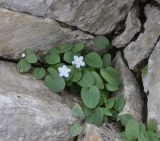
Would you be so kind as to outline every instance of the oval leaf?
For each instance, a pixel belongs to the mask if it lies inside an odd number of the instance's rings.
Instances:
[[[100,100],[100,93],[99,89],[95,86],[91,86],[90,88],[82,88],[81,92],[81,96],[82,100],[86,107],[90,108],[94,108],[99,104]]]
[[[36,68],[33,73],[36,80],[37,79],[38,80],[43,78],[45,75],[45,69],[43,68]]]
[[[94,79],[91,73],[87,70],[85,70],[81,80],[78,82],[77,82],[80,86],[85,87],[89,87],[93,85],[94,83]]]
[[[64,54],[64,58],[63,58],[65,62],[70,63],[72,63],[74,55],[75,54],[71,51],[69,51]]]
[[[95,68],[101,68],[103,64],[101,57],[96,53],[92,52],[88,54],[87,54],[85,58],[85,61],[87,65]]]
[[[84,43],[80,42],[82,43],[76,43],[74,46],[73,51],[74,53],[78,53],[83,50],[85,46],[84,47]]]
[[[105,67],[109,67],[111,64],[111,55],[109,54],[105,54],[103,57],[103,66]]]
[[[104,89],[104,85],[102,80],[100,76],[97,72],[91,71],[92,74],[95,82],[95,85],[100,89]]]
[[[17,68],[20,73],[24,73],[29,71],[31,67],[31,64],[30,63],[25,60],[27,59],[23,59],[19,61],[17,65]]]
[[[61,92],[65,87],[65,82],[63,78],[55,75],[54,77],[50,75],[47,75],[45,79],[45,83],[48,88],[53,92]]]
[[[65,43],[61,45],[57,48],[56,47],[56,52],[61,53],[63,53],[68,51],[72,49],[73,48],[73,44],[67,43]]]
[[[80,118],[84,118],[84,113],[80,105],[79,104],[75,104],[73,108],[72,107],[72,112],[74,115],[75,116]]]
[[[37,56],[33,53],[29,53],[28,55],[27,53],[26,60],[30,63],[36,63],[38,59],[37,60]]]
[[[73,137],[78,136],[82,131],[82,126],[79,124],[77,123],[75,124],[70,128],[69,135]]]
[[[95,39],[95,43],[97,47],[102,48],[109,48],[110,47],[109,40],[104,36],[97,36]]]
[[[53,64],[56,64],[60,62],[60,58],[59,54],[53,53],[52,54],[48,54],[45,58],[46,63],[51,64],[49,65]]]

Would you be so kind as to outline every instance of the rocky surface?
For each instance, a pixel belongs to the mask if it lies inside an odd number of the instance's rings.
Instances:
[[[91,37],[93,36],[84,33],[78,30],[73,30],[69,28],[64,28],[59,25],[56,21],[50,19],[46,19],[28,15],[26,14],[11,11],[3,9],[0,9],[0,39],[0,56],[3,56],[4,58],[15,59],[19,58],[20,54],[27,48],[32,48],[34,51],[39,52],[42,54],[46,52],[49,48],[53,47],[60,43],[65,42],[85,41],[93,38]]]
[[[16,69],[14,64],[4,62],[0,62],[0,77],[1,81],[0,82],[0,122],[1,120],[0,129],[0,140],[3,141],[69,141],[71,140],[68,135],[68,129],[70,126],[76,119],[72,116],[70,108],[63,102],[61,97],[56,94],[52,93],[46,88],[42,82],[33,80],[33,76],[23,75],[19,74]]]
[[[144,25],[144,33],[141,33],[136,41],[131,42],[124,50],[124,56],[128,63],[130,69],[134,70],[138,68],[137,67],[142,61],[148,57],[156,43],[160,35],[160,10],[157,8],[153,6],[149,5],[148,4],[145,8],[145,14],[147,18],[147,19]]]
[[[126,17],[128,12],[132,6],[134,0],[98,0],[100,1],[93,0],[89,1],[83,0],[79,0],[75,1],[71,0],[61,0],[61,2],[59,2],[59,0],[26,0],[28,1],[22,0],[0,0],[0,7],[12,9],[12,10],[24,12],[29,13],[35,15],[52,18],[62,22],[70,25],[75,26],[84,31],[87,31],[91,33],[98,34],[102,34],[111,33],[117,26],[119,22],[123,21]]]
[[[133,115],[135,118],[136,119],[140,121],[142,120],[142,115],[141,117],[142,111],[143,103],[141,99],[142,93],[141,95],[140,89],[136,80],[134,76],[131,72],[127,67],[124,61],[120,52],[118,52],[113,62],[113,66],[119,70],[117,71],[119,71],[122,83],[122,87],[121,90],[115,93],[116,95],[120,95],[120,94],[124,95],[125,99],[125,106],[122,113],[120,113],[121,115],[124,114],[128,113]]]
[[[141,23],[139,17],[139,11],[140,11],[138,6],[136,6],[132,8],[129,12],[126,20],[125,25],[126,26],[125,29],[122,34],[121,34],[115,38],[112,42],[113,46],[115,46],[117,48],[125,47],[134,37],[136,34],[137,33],[141,30]]]
[[[93,125],[89,124],[87,124],[85,125],[84,134],[83,134],[79,137],[78,141],[123,141],[121,140],[121,136],[120,132],[115,125],[111,124],[107,123],[109,124],[104,124],[103,126],[99,128]]]
[[[154,118],[157,120],[158,124],[158,129],[160,132],[160,57],[159,59],[160,53],[160,41],[159,41],[153,51],[149,59],[148,64],[148,69],[146,77],[147,78],[142,80],[144,80],[144,86],[147,93],[147,90],[149,94],[148,97],[148,120]]]

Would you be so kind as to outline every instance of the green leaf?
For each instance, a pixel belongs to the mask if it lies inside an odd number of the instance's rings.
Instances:
[[[158,141],[158,137],[157,136],[154,132],[149,130],[148,132],[147,130],[147,137],[149,141]]]
[[[82,127],[80,124],[77,123],[75,124],[70,128],[69,135],[73,137],[77,136],[81,133],[83,128]]]
[[[105,85],[107,89],[107,90],[113,92],[111,91],[116,91],[120,88],[116,85],[113,85],[109,83]]]
[[[50,66],[47,70],[48,72],[52,77],[57,76],[59,75],[58,71],[51,67]]]
[[[145,135],[141,133],[138,138],[138,141],[151,141],[149,140],[148,139]]]
[[[103,64],[101,57],[99,56],[100,55],[94,52],[90,52],[92,53],[87,54],[85,58],[85,61],[87,65],[95,68],[101,68]]]
[[[26,61],[28,61],[30,63],[36,63],[38,59],[37,60],[37,56],[33,53],[30,53],[26,55]]]
[[[157,121],[154,119],[150,119],[148,122],[147,126],[148,130],[155,132],[157,129]]]
[[[105,67],[109,67],[111,64],[111,55],[107,53],[107,55],[106,53],[103,57],[103,66]]]
[[[80,86],[85,87],[89,87],[93,85],[94,83],[94,79],[91,73],[89,72],[91,71],[85,70],[81,79],[79,82],[77,82]]]
[[[110,47],[109,40],[104,36],[97,36],[95,39],[95,43],[97,47],[102,48],[109,48]]]
[[[116,100],[115,107],[118,112],[121,112],[122,111],[125,104],[125,100],[123,95],[119,95]]]
[[[63,53],[68,51],[72,49],[73,48],[73,44],[67,43],[63,43],[65,44],[62,44],[55,50],[59,53]]]
[[[51,53],[53,54],[48,54],[45,58],[46,63],[50,64],[50,65],[59,63],[60,62],[60,58],[59,54],[55,53]]]
[[[64,57],[65,58],[63,58],[65,62],[70,63],[72,63],[74,55],[75,54],[71,51],[67,51],[69,52],[65,52]]]
[[[100,93],[99,89],[95,86],[91,86],[90,88],[82,88],[81,92],[81,96],[82,100],[86,107],[91,108],[91,109],[94,108],[99,104],[100,100]]]
[[[33,50],[30,48],[26,49],[25,48],[25,52],[28,56],[28,54],[33,53]]]
[[[80,80],[82,76],[82,72],[80,70],[76,69],[73,70],[73,75],[71,81],[76,82]]]
[[[23,59],[19,61],[17,65],[17,68],[20,73],[24,73],[29,71],[31,68],[31,64],[30,63],[25,60],[27,59]]]
[[[129,121],[134,119],[135,118],[131,115],[129,114],[125,114],[117,117],[119,118],[116,120],[120,121],[123,126],[127,126],[126,125]]]
[[[112,109],[114,107],[116,99],[115,98],[111,98],[107,100],[107,107],[108,109]]]
[[[106,116],[113,116],[113,114],[106,108],[100,108],[103,110],[103,114]]]
[[[45,75],[45,69],[43,68],[35,68],[34,72],[33,72],[35,79],[40,80],[38,79],[42,79]]]
[[[128,139],[131,141],[134,141],[138,139],[139,134],[140,130],[139,125],[135,120],[130,120],[127,124],[125,130],[125,135],[127,138]]]
[[[85,46],[84,47],[84,43],[80,42],[81,43],[76,43],[74,46],[73,51],[74,53],[78,53],[83,50]]]
[[[104,85],[102,80],[100,76],[97,72],[93,71],[91,71],[91,73],[93,76],[95,84],[99,89],[104,89]]]
[[[143,78],[147,75],[148,71],[148,66],[146,65],[141,71],[142,78]]]
[[[65,82],[63,78],[58,76],[59,75],[50,76],[52,75],[47,75],[45,79],[45,83],[48,88],[53,92],[61,92],[65,87]]]
[[[79,104],[75,104],[73,108],[72,107],[72,112],[74,115],[75,116],[80,118],[84,118],[84,113],[80,105]]]
[[[118,86],[119,88],[120,84],[120,80],[119,73],[118,73],[116,69],[115,71],[115,69],[111,67],[106,67],[108,68],[102,68],[100,71],[101,76],[110,84],[115,85],[113,86]]]
[[[103,110],[99,107],[98,107],[94,110],[93,119],[93,124],[94,124],[99,127],[100,126],[102,125],[103,121],[104,114],[103,116]]]

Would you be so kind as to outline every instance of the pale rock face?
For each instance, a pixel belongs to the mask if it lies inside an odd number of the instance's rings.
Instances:
[[[128,113],[134,116],[135,118],[136,119],[140,121],[142,120],[142,113],[143,101],[141,99],[142,95],[140,91],[140,89],[136,80],[134,76],[128,68],[125,63],[120,52],[118,52],[113,62],[113,66],[119,71],[121,80],[122,82],[122,87],[119,91],[114,94],[119,95],[124,95],[125,101],[125,105],[122,113],[119,114],[122,115]]]
[[[137,40],[133,42],[130,43],[124,50],[124,56],[128,63],[130,69],[134,70],[138,68],[137,67],[142,61],[148,57],[156,43],[160,35],[160,10],[157,8],[153,6],[149,5],[148,4],[145,8],[145,14],[147,18],[146,22],[144,25],[144,29],[145,27],[144,33],[141,33]]]
[[[139,19],[139,7],[137,6],[135,7],[134,7],[129,11],[125,24],[126,25],[125,29],[122,34],[121,34],[114,39],[113,38],[112,45],[115,46],[117,48],[125,47],[134,37],[136,34],[137,33],[141,30],[141,23]]]
[[[122,141],[121,138],[121,134],[120,132],[115,125],[107,123],[108,124],[105,124],[101,127],[99,128],[95,126],[90,124],[86,124],[84,130],[84,134],[78,138],[78,141]]]
[[[111,33],[117,26],[119,22],[124,20],[127,16],[128,12],[132,6],[134,0],[98,0],[100,1],[94,0],[87,1],[85,0],[75,0],[77,1],[69,0],[60,0],[62,1],[56,0],[7,0],[0,0],[0,7],[4,8],[8,8],[17,11],[25,12],[34,15],[52,18],[67,24],[78,27],[79,29],[90,32],[91,33],[98,34],[102,34]]]
[[[93,37],[78,30],[71,31],[73,30],[70,29],[61,27],[56,21],[49,19],[37,18],[39,17],[32,16],[25,14],[11,11],[3,9],[0,9],[0,39],[0,56],[11,59],[16,59],[21,57],[21,53],[27,48],[31,48],[36,52],[43,54],[47,52],[47,50],[60,44],[66,42],[73,42],[91,40]]]
[[[160,132],[160,57],[160,41],[159,41],[153,51],[149,59],[148,64],[148,69],[146,77],[145,75],[145,80],[143,77],[143,81],[144,87],[146,92],[148,92],[148,120],[154,118],[157,120],[158,124],[158,129]]]
[[[5,62],[0,62],[0,80],[1,78],[0,85],[0,122],[1,120],[0,129],[0,140],[5,141],[70,141],[71,139],[68,134],[69,128],[76,120],[73,116],[71,110],[62,98],[58,94],[52,93],[47,89],[41,81],[37,81],[32,79],[34,77],[27,75],[23,75],[18,73],[14,64],[12,64]]]

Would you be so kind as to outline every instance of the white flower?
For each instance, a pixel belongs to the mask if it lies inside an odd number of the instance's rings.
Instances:
[[[21,56],[24,58],[26,56],[25,52],[24,54],[23,52]]]
[[[71,72],[71,69],[69,68],[65,65],[63,65],[63,66],[58,68],[59,74],[59,76],[68,78],[69,76],[69,72]]]
[[[73,59],[72,64],[76,65],[76,68],[80,68],[81,66],[85,66],[85,62],[82,60],[84,59],[83,56],[79,56],[78,58],[78,56],[74,56],[74,61]]]

